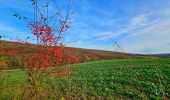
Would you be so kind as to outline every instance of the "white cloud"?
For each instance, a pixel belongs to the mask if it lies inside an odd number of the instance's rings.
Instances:
[[[160,19],[156,19],[155,18],[154,23],[150,24],[146,27],[142,27],[142,28],[136,30],[126,31],[130,34],[122,41],[124,45],[125,45],[128,52],[141,52],[141,50],[144,50],[146,45],[151,48],[153,52],[151,53],[161,53],[170,52],[170,46],[168,45],[170,42],[170,27],[169,29],[170,23],[170,18],[164,18],[167,16],[162,16],[161,21]],[[151,22],[147,22],[149,23]]]
[[[97,34],[101,34],[95,37],[96,38],[100,40],[106,40],[111,38],[116,34],[112,32],[101,32],[103,33],[99,33]]]
[[[148,19],[147,20],[147,15],[141,15],[134,17],[130,22],[129,26],[134,27],[138,26],[142,26],[145,25],[145,24]]]
[[[142,45],[146,44],[147,45],[152,48],[153,48],[153,52],[170,52],[170,46],[166,44],[170,42],[170,27],[169,29],[170,23],[170,19],[166,19],[168,20],[160,21],[159,23],[155,23],[155,24],[145,28],[138,30],[134,31],[133,35],[129,36],[129,38],[138,38],[138,40],[133,41],[135,44]],[[142,49],[142,47],[138,48],[134,48],[137,50],[138,49]],[[129,44],[131,44],[130,42]]]
[[[143,51],[145,50],[145,46],[148,46],[151,50],[152,52],[150,53],[170,53],[170,13],[169,11],[170,7],[166,7],[162,9],[159,10],[161,11],[155,11],[149,14],[142,14],[133,18],[129,21],[129,23],[126,28],[124,28],[117,32],[113,37],[117,37],[120,36],[125,33],[128,33],[126,37],[125,37],[120,41],[124,48],[126,52],[140,53],[144,53]]]

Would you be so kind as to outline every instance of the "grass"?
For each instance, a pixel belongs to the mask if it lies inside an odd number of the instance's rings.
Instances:
[[[170,98],[170,58],[155,58],[151,59],[126,59],[106,60],[98,61],[76,64],[78,65],[73,65],[71,66],[73,71],[72,73],[72,77],[70,80],[71,93],[78,95],[82,95],[82,94],[90,96],[94,96],[113,97],[132,98],[139,99],[144,98],[157,99],[166,98]],[[4,79],[3,84],[4,87],[8,90],[13,89],[11,88],[16,87],[21,83],[27,82],[26,81],[27,75],[26,71],[20,70],[12,70],[8,71],[4,71],[3,74]],[[55,79],[54,77],[53,81],[56,81],[60,83],[60,88],[62,91],[66,91],[66,83],[65,79]]]

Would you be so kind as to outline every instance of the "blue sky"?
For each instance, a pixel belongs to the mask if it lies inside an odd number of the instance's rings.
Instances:
[[[149,48],[149,53],[170,53],[170,0],[75,0],[74,4],[72,9],[74,13],[71,17],[72,21],[71,27],[67,34],[65,42],[75,41],[79,41],[73,46],[77,47],[95,49],[108,50],[112,51],[117,50],[113,45],[114,42],[117,42],[121,47],[123,51],[133,53],[147,53]],[[0,0],[0,13],[1,11],[0,20],[0,35],[3,35],[11,37],[19,37],[24,39],[29,36],[32,36],[24,21],[20,21],[12,16],[15,11],[19,12],[31,18],[33,14],[33,10],[31,5],[30,0]],[[59,6],[64,13],[68,0],[38,0],[40,4],[44,4],[46,2],[50,2],[50,12],[52,13],[57,10],[55,1],[56,1]],[[72,46],[74,44],[68,44],[68,46]],[[4,38],[2,39],[9,40]]]

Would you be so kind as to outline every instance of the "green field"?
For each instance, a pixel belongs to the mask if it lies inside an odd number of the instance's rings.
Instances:
[[[166,98],[170,98],[170,58],[155,58],[151,59],[127,59],[105,60],[92,62],[82,63],[76,65],[72,65],[71,67],[73,71],[72,72],[72,78],[70,79],[71,93],[78,95],[98,96],[109,97],[113,97],[132,98],[139,99],[144,98],[157,99]],[[10,95],[6,92],[13,90],[16,87],[21,83],[25,83],[27,78],[27,74],[26,71],[18,70],[11,70],[9,71],[4,71],[3,74],[4,81],[2,82],[1,83],[4,89],[3,88],[3,92],[1,95],[4,97]],[[66,91],[66,83],[65,79],[53,79],[51,80],[55,81],[60,84],[60,88],[59,89],[63,91]]]

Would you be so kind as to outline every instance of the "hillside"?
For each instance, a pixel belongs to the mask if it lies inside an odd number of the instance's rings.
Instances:
[[[141,55],[133,54],[125,53],[110,51],[99,50],[93,49],[76,48],[70,47],[66,47],[66,49],[70,49],[76,51],[80,54],[81,58],[81,62],[90,61],[98,60],[107,59],[113,59],[126,58],[141,57],[143,56]],[[27,46],[23,46],[26,44],[15,42],[4,41],[0,40],[0,46],[3,46],[8,49],[22,49],[26,51],[28,51],[28,48],[23,48]],[[17,47],[13,44],[16,43],[20,44],[21,45]]]
[[[74,51],[78,52],[80,61],[78,62],[86,62],[90,61],[103,60],[116,59],[129,58],[137,58],[135,57],[139,58],[143,56],[141,55],[131,54],[118,52],[106,51],[102,50],[88,49],[79,48],[65,47],[65,49],[73,50]],[[2,50],[6,50],[10,51],[15,50],[20,51],[22,53],[29,53],[34,52],[34,50],[30,48],[29,49],[27,45],[26,47],[26,44],[15,42],[4,41],[0,41],[0,48],[1,48],[0,52],[2,55]],[[12,68],[15,68],[14,65],[15,65],[19,65],[15,63],[17,62],[13,60],[16,59],[11,57],[13,56],[10,56],[8,60],[8,61],[12,63],[12,64],[8,64],[8,65],[13,65],[12,67],[10,66],[10,70]],[[35,44],[34,46],[36,46]],[[11,61],[12,59],[12,62]]]
[[[163,58],[170,58],[170,53],[165,53],[167,54],[153,54],[153,56],[155,56]]]

